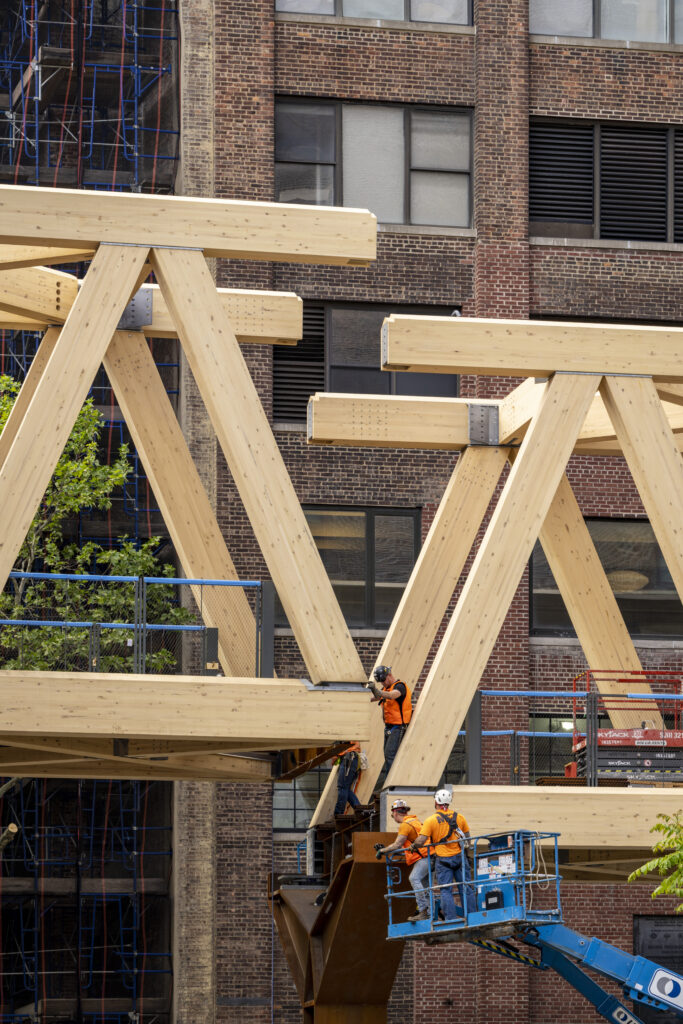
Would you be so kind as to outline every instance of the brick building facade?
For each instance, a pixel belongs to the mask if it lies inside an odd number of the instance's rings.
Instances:
[[[679,241],[606,237],[596,222],[562,236],[546,231],[530,235],[529,124],[665,126],[673,138],[682,121],[683,46],[674,42],[623,41],[530,34],[529,0],[476,0],[463,25],[375,19],[337,14],[305,14],[306,3],[263,0],[184,0],[181,6],[183,125],[182,191],[270,202],[275,196],[275,101],[316,101],[327,110],[361,106],[471,113],[470,219],[468,224],[380,223],[377,262],[367,270],[263,263],[218,263],[218,285],[295,291],[311,304],[448,307],[476,316],[605,319],[667,323],[683,321],[683,249]],[[299,1021],[299,1004],[271,924],[264,888],[268,870],[294,866],[298,834],[272,831],[272,794],[246,787],[177,784],[176,912],[183,926],[175,953],[177,1024]],[[406,950],[390,1006],[390,1021],[533,1024],[587,1024],[599,1018],[558,981],[469,948],[429,949]],[[304,422],[272,422],[297,493],[305,507],[418,510],[421,536],[425,536],[455,461],[453,453],[307,447]],[[532,635],[530,581],[525,573],[483,678],[486,688],[532,689],[567,687],[585,664],[572,638]],[[267,571],[222,456],[217,448],[185,367],[181,416],[240,575],[267,578]],[[568,924],[632,950],[634,917],[672,913],[672,903],[651,904],[648,886],[566,883],[563,897]],[[568,474],[585,516],[636,521],[645,514],[622,459],[572,458]],[[654,632],[635,641],[647,668],[683,669],[683,638],[675,632],[663,639]],[[265,347],[245,346],[245,355],[267,413],[273,418],[273,352]],[[532,703],[499,700],[485,705],[484,727],[526,727]],[[287,675],[304,674],[303,662],[286,628],[277,637],[276,670]],[[462,377],[460,395],[499,398],[516,382]],[[364,663],[369,669],[381,644],[382,627],[366,623],[353,631]],[[498,742],[485,751],[485,781],[509,781],[505,745]],[[215,940],[215,963],[207,962],[207,928]],[[187,846],[200,837],[202,856],[193,858]],[[215,851],[202,821],[215,827]],[[198,907],[205,929],[191,922]],[[476,807],[468,815],[476,832]]]

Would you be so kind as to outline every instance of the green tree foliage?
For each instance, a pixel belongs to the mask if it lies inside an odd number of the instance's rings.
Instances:
[[[118,547],[111,550],[91,541],[81,546],[64,542],[64,523],[85,509],[110,510],[114,491],[123,485],[130,471],[127,445],[122,445],[108,466],[99,456],[103,418],[89,399],[82,408],[13,568],[22,572],[97,574],[113,576],[173,576],[173,566],[162,565],[154,554],[160,539],[152,538],[138,548],[126,537],[120,538]],[[0,597],[0,620],[44,620],[96,623],[135,623],[135,583],[97,582],[84,583],[65,580],[12,579]],[[85,670],[90,663],[92,630],[85,628],[4,626],[0,631],[0,665],[5,668]],[[103,671],[132,670],[134,631],[104,627],[100,629],[99,669]],[[172,585],[148,585],[145,606],[147,623],[172,625],[193,621],[189,613],[177,605]],[[145,665],[148,672],[162,672],[174,669],[180,634],[157,631],[148,634]],[[0,434],[5,425],[21,385],[12,378],[0,375]]]
[[[652,894],[652,898],[659,896],[672,896],[683,900],[683,812],[679,811],[675,815],[657,814],[659,821],[649,830],[660,834],[661,838],[653,845],[653,853],[658,855],[644,864],[629,875],[628,881],[633,882],[653,873],[658,875],[663,879]],[[683,902],[676,907],[677,914],[683,911]]]

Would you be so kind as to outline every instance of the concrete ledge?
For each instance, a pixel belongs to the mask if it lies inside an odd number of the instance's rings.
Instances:
[[[552,36],[537,34],[530,34],[529,39],[530,44],[573,46],[601,49],[624,49],[638,51],[668,52],[675,54],[683,52],[683,44],[675,43],[665,43],[623,40],[612,40],[590,37]]]
[[[476,35],[476,28],[471,25],[463,25],[427,22],[398,21],[379,19],[370,19],[289,12],[276,12],[274,21],[285,23],[290,22],[316,24],[323,26],[354,27],[404,32],[426,32],[461,35]]]

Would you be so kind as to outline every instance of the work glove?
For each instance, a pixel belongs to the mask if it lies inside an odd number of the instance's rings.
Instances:
[[[375,843],[373,848],[374,848],[376,852],[383,849],[383,844],[379,842]]]
[[[379,850],[376,851],[375,856],[377,860],[381,860],[384,854]]]

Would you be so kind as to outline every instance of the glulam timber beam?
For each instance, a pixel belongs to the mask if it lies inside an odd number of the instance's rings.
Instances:
[[[0,249],[0,271],[19,268],[48,266],[90,260],[94,254],[94,248],[68,248],[61,246],[54,247],[6,244],[1,244]]]
[[[187,250],[154,249],[152,255],[155,272],[177,328],[191,370],[205,404],[211,422],[305,662],[309,678],[315,683],[323,681],[364,682],[367,677],[326,571],[230,323],[218,299],[212,277],[201,253]]]
[[[477,318],[457,318],[392,315],[383,322],[381,367],[388,370],[405,370],[413,372],[472,373],[491,375],[549,377],[558,372],[600,374],[645,374],[658,381],[683,382],[683,328],[653,327]]]
[[[518,455],[502,491],[420,695],[410,725],[387,778],[387,785],[432,785],[441,777],[454,742],[477,688],[572,451],[575,440],[600,382],[599,375],[556,375],[548,385],[541,404],[526,433]]]
[[[96,673],[25,672],[0,670],[0,743],[14,734],[85,739],[207,740],[220,742],[262,740],[266,731],[273,750],[282,743],[311,746],[348,738],[367,740],[371,707],[364,688],[340,690],[313,687],[295,679],[228,678]]]
[[[679,405],[683,405],[683,384],[663,384],[656,384],[658,393],[663,402],[667,402]]]
[[[4,586],[97,371],[147,257],[146,248],[124,246],[103,246],[98,251],[61,331],[9,450],[0,468],[0,586]]]
[[[238,574],[222,535],[220,528],[145,338],[138,332],[116,331],[104,357],[104,366],[142,462],[183,570],[188,579],[212,579],[237,580]],[[238,587],[192,587],[193,596],[207,626],[218,628],[219,660],[226,676],[244,676],[255,673],[256,621],[244,590]]]
[[[63,323],[75,301],[78,290],[78,280],[75,276],[43,267],[0,271],[0,309],[23,318],[42,319],[46,325]]]
[[[263,740],[255,746],[213,741],[162,740],[112,739],[45,737],[18,734],[3,735],[2,743],[7,747],[17,747],[28,751],[32,750],[44,754],[68,755],[81,759],[87,758],[110,759],[120,757],[153,758],[232,752],[236,750],[265,750],[269,749],[267,740]]]
[[[519,444],[523,438],[529,423],[538,410],[548,382],[530,377],[515,388],[499,402],[499,444]]]
[[[508,448],[482,446],[467,448],[457,461],[377,658],[377,664],[393,665],[398,675],[413,685],[420,675],[497,485],[508,454]],[[369,801],[383,766],[383,722],[379,707],[373,703],[371,714],[371,734],[365,749],[368,756],[368,768],[362,773],[356,794],[363,803]],[[336,768],[331,774],[312,819],[312,825],[331,817],[336,799]]]
[[[517,829],[527,829],[560,833],[559,845],[563,848],[615,849],[636,848],[652,848],[652,835],[650,829],[658,813],[675,814],[681,807],[681,790],[676,788],[639,787],[635,788],[599,787],[505,786],[499,785],[467,786],[455,786],[452,808],[464,815],[474,836]],[[398,785],[392,790],[391,799],[404,798],[417,816],[422,820],[434,811],[433,793],[418,794]],[[394,831],[387,806],[381,826]]]
[[[42,330],[48,325],[63,322],[75,298],[79,283],[74,276],[37,267],[23,274],[21,295],[17,297],[16,274],[0,271],[0,329],[15,330]],[[285,345],[295,345],[302,335],[303,302],[296,294],[219,288],[217,293],[240,343],[259,343]],[[144,284],[141,291],[152,295],[152,321],[139,329],[147,337],[177,338],[177,332],[158,285]],[[36,298],[32,285],[43,287]],[[11,310],[22,308],[23,316]]]
[[[648,378],[618,378],[606,377],[601,384],[601,393],[631,473],[679,596],[683,600],[683,460],[660,399],[652,380]]]
[[[181,767],[175,761],[157,762],[118,759],[114,760],[100,759],[69,759],[59,763],[50,763],[46,761],[26,762],[12,769],[12,774],[25,778],[77,778],[128,780],[187,781],[224,781],[248,783],[268,783],[273,781],[272,765],[268,760],[255,758],[215,755],[221,758],[221,762],[207,761],[200,757],[188,766]]]
[[[311,397],[308,404],[307,433],[309,443],[317,444],[461,450],[469,444],[469,400],[355,395],[328,393],[318,393]]]
[[[95,248],[101,243],[133,244],[145,247],[198,248],[208,257],[284,260],[291,262],[365,266],[376,257],[376,217],[367,211],[343,208],[243,201],[0,185],[0,243]]]

